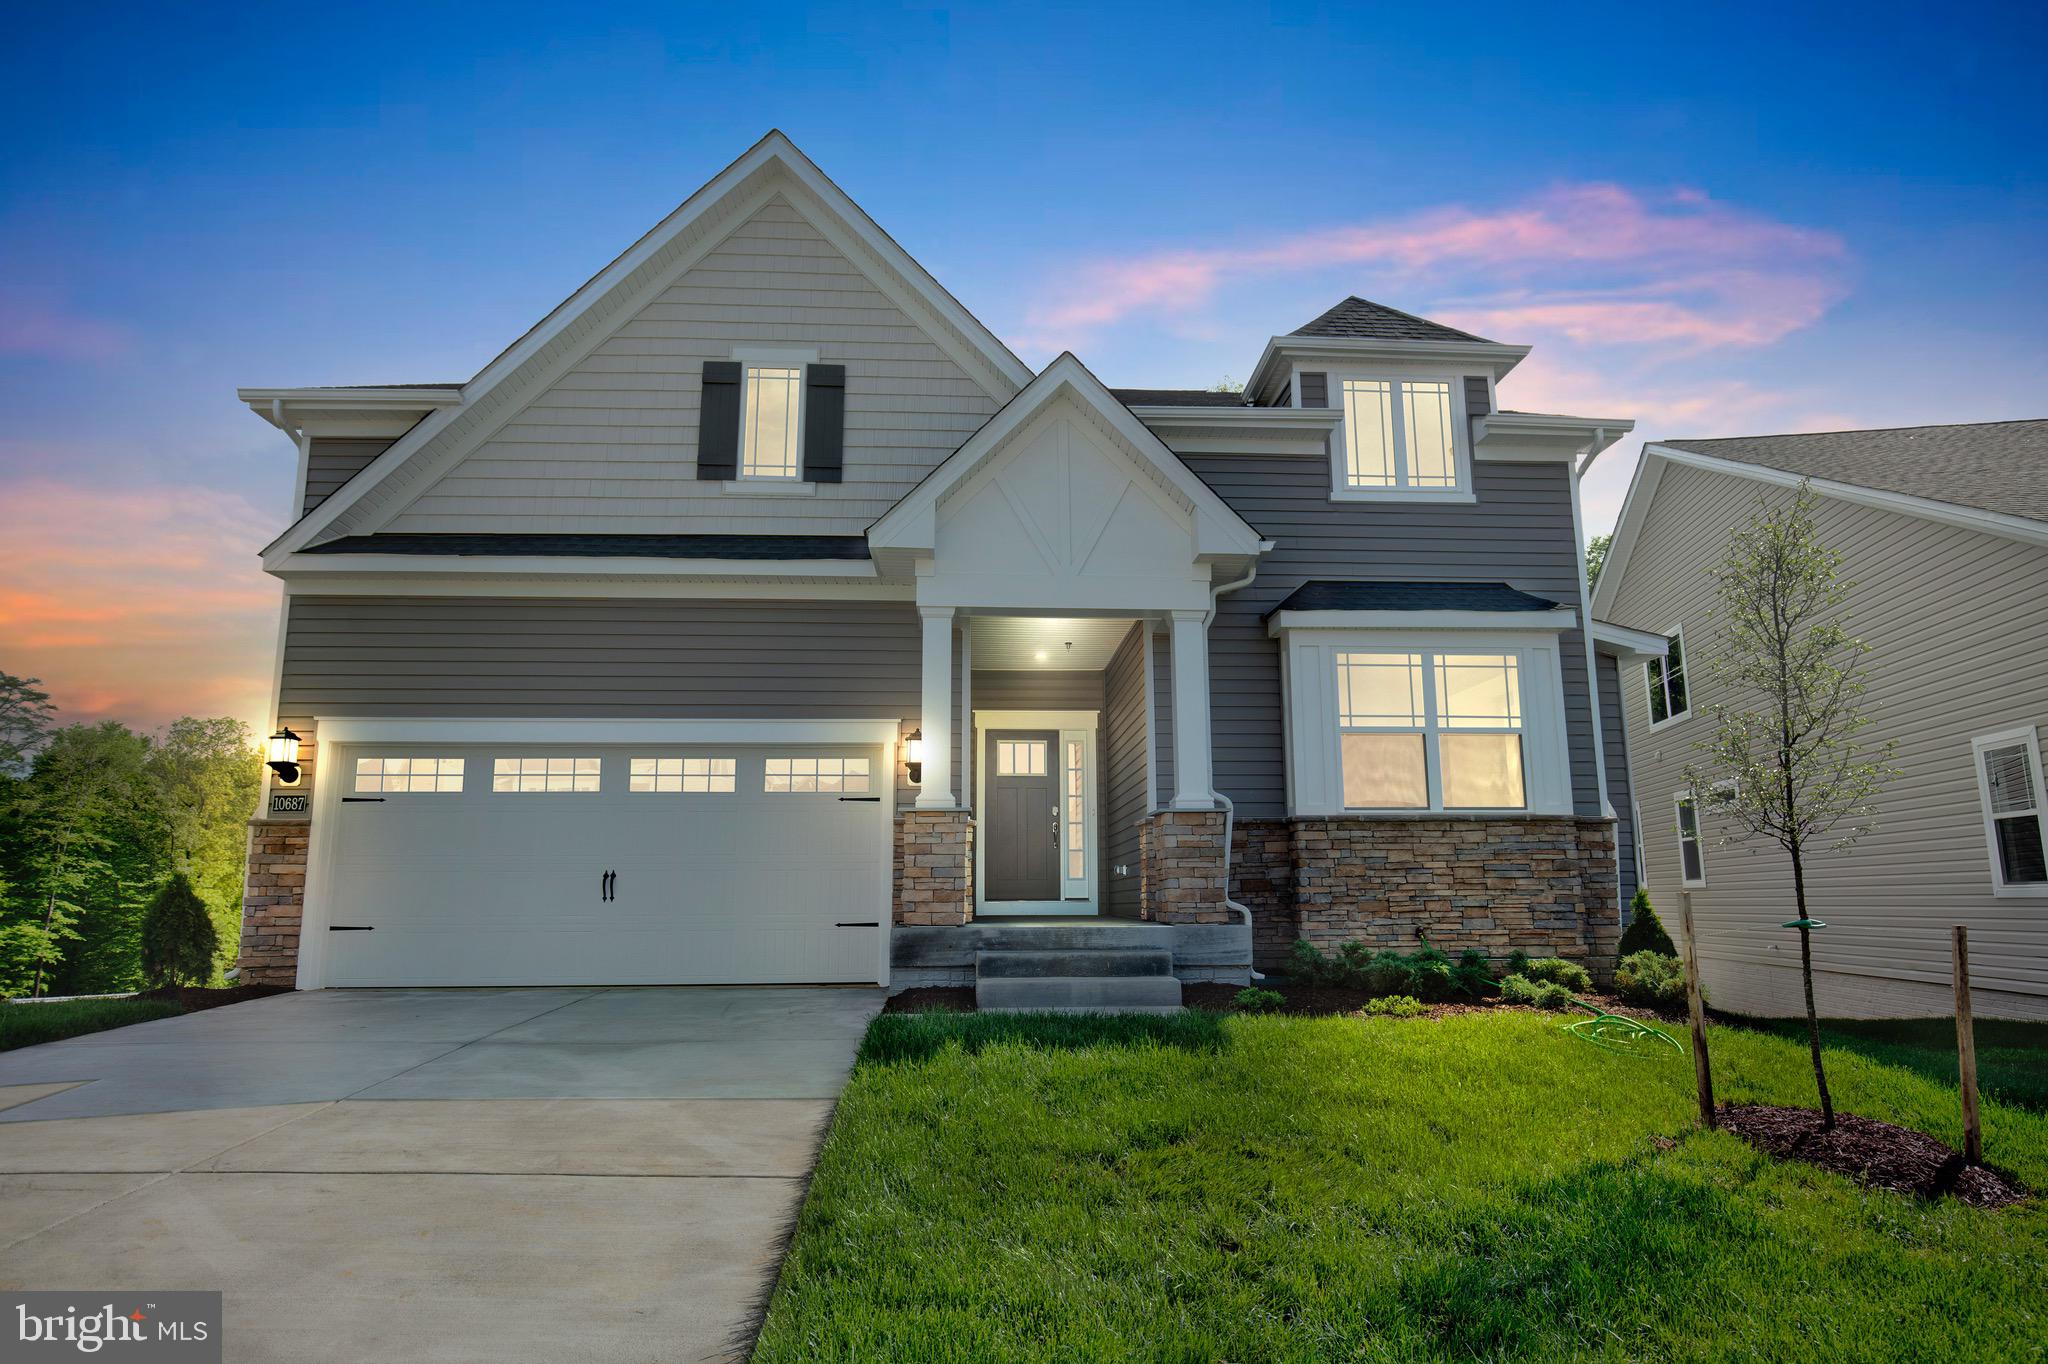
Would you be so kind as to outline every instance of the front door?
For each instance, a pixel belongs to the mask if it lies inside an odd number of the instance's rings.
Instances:
[[[1061,814],[1059,795],[1059,734],[1055,731],[991,731],[986,735],[985,768],[987,819],[984,865],[986,901],[1058,901],[1061,897],[1059,853]]]

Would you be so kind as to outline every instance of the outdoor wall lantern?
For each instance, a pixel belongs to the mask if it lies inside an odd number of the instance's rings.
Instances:
[[[273,771],[282,785],[291,786],[299,783],[301,772],[298,762],[301,739],[288,727],[283,727],[267,740],[267,764]]]
[[[924,744],[921,727],[912,731],[905,741],[905,760],[910,782],[914,784],[921,784],[924,759]]]

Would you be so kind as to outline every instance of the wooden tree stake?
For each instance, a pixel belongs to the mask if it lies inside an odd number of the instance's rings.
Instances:
[[[1704,1011],[1704,1000],[1698,972],[1693,915],[1690,894],[1681,892],[1681,925],[1683,940],[1683,966],[1685,975],[1697,1093],[1702,1124],[1711,1129],[1717,1125]]]
[[[1968,963],[1967,930],[1960,924],[1953,927],[1954,987],[1965,1161],[1972,1166],[1982,1164],[1982,1143],[1971,992]]]

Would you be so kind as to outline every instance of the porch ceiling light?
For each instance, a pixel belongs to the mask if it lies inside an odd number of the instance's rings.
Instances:
[[[921,727],[912,731],[905,741],[905,758],[909,779],[912,784],[921,784],[924,758],[924,743]]]
[[[266,763],[277,776],[281,784],[288,786],[295,785],[300,781],[301,772],[298,762],[300,747],[300,738],[288,727],[283,727],[267,739]]]

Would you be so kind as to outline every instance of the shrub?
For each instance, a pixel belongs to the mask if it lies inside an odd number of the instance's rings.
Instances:
[[[1673,957],[1677,956],[1675,947],[1655,913],[1646,889],[1639,888],[1632,899],[1630,907],[1631,920],[1620,941],[1617,957],[1624,958],[1639,952],[1650,951]]]
[[[1682,964],[1675,955],[1644,950],[1624,957],[1618,965],[1615,980],[1617,994],[1626,1001],[1641,1005],[1671,1007],[1683,1006],[1687,997]]]
[[[1265,1013],[1277,1011],[1285,1005],[1285,997],[1276,991],[1255,987],[1247,987],[1239,991],[1234,997],[1234,1003],[1241,1011],[1253,1013]]]
[[[1514,973],[1536,983],[1553,983],[1576,993],[1582,993],[1592,990],[1592,980],[1588,971],[1579,964],[1563,958],[1548,957],[1533,959],[1525,959]]]
[[[206,905],[195,892],[185,874],[180,871],[161,888],[145,910],[140,935],[143,973],[151,985],[200,984],[211,978],[218,945],[217,932]]]
[[[1388,949],[1377,951],[1359,942],[1344,943],[1335,954],[1326,954],[1305,941],[1297,941],[1292,948],[1293,974],[1311,983],[1360,990],[1372,996],[1407,995],[1428,1001],[1480,997],[1494,989],[1489,960],[1484,953],[1470,948],[1455,959],[1426,942],[1412,955]]]
[[[1382,1017],[1409,1018],[1426,1015],[1430,1007],[1412,996],[1392,995],[1372,999],[1365,1005],[1365,1012],[1369,1015]]]
[[[1563,986],[1551,981],[1534,981],[1520,974],[1510,974],[1500,981],[1501,996],[1506,1002],[1556,1011],[1572,1007],[1572,993]]]

